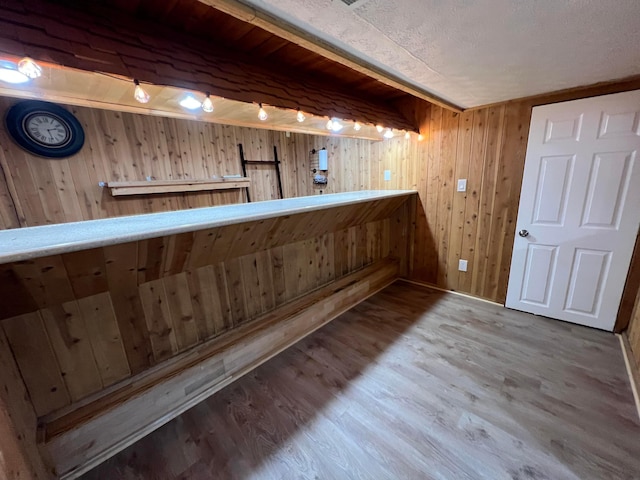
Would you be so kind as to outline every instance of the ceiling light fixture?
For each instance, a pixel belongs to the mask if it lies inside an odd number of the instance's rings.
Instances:
[[[151,97],[150,96],[141,86],[139,81],[136,79],[134,79],[135,88],[134,91],[134,98],[139,102],[145,104],[149,102]]]
[[[359,130],[363,127],[362,126],[358,121],[355,121],[353,127],[355,131],[361,131]]]
[[[382,126],[378,124],[377,126],[376,124],[376,128],[379,133],[382,133],[383,129],[383,127]]]
[[[333,130],[333,121],[330,119],[329,119],[326,124],[326,128],[329,130]]]
[[[17,66],[15,63],[7,61],[0,61],[0,81],[1,81],[13,84],[20,84],[28,82],[31,79],[26,75],[19,71]]]
[[[32,59],[28,57],[24,57],[18,64],[18,71],[26,76],[31,79],[36,79],[42,75],[42,68]]]
[[[407,131],[404,136],[405,140],[409,140],[410,138],[410,133],[411,132]]]
[[[267,120],[268,116],[262,105],[262,103],[259,103],[259,109],[258,116],[259,120],[263,121]]]
[[[210,93],[206,91],[206,97],[202,103],[202,108],[205,112],[209,113],[213,112],[214,108],[213,102],[212,101],[210,97]]]
[[[419,134],[418,137],[418,141],[423,141],[424,137],[422,134]]]
[[[300,123],[304,122],[306,118],[303,112],[298,107],[297,112],[296,118],[299,123]]]
[[[384,138],[390,139],[394,137],[394,134],[391,128],[387,128],[383,136],[384,136]]]
[[[187,96],[180,101],[179,104],[183,107],[190,110],[194,110],[198,109],[202,107],[202,103],[200,102],[196,99],[191,94],[187,94]]]

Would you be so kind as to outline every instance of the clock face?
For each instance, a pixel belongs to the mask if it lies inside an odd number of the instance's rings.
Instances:
[[[63,147],[70,141],[70,131],[68,126],[64,120],[57,116],[50,113],[40,112],[35,112],[24,118],[24,131],[32,140],[41,145],[48,147]]]

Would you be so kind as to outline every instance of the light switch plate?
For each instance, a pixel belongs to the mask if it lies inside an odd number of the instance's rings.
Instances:
[[[384,181],[390,181],[391,179],[391,171],[389,170],[384,170]]]
[[[459,262],[459,271],[465,272],[467,271],[468,263],[468,262],[469,261],[460,259]]]
[[[465,192],[467,187],[467,179],[458,179],[457,184],[457,191],[460,192]]]

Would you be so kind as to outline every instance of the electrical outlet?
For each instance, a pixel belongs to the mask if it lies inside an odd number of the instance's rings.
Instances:
[[[459,268],[458,266],[459,271],[465,272],[467,271],[468,263],[468,262],[469,261],[460,259],[459,262]]]
[[[384,181],[391,181],[391,171],[389,170],[384,170]]]
[[[460,192],[465,192],[467,187],[467,180],[465,179],[458,179],[457,184],[457,191]]]

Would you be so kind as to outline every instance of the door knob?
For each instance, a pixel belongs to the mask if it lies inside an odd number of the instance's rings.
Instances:
[[[518,232],[519,236],[523,237],[527,237],[529,234],[529,232],[527,230],[523,229]]]

